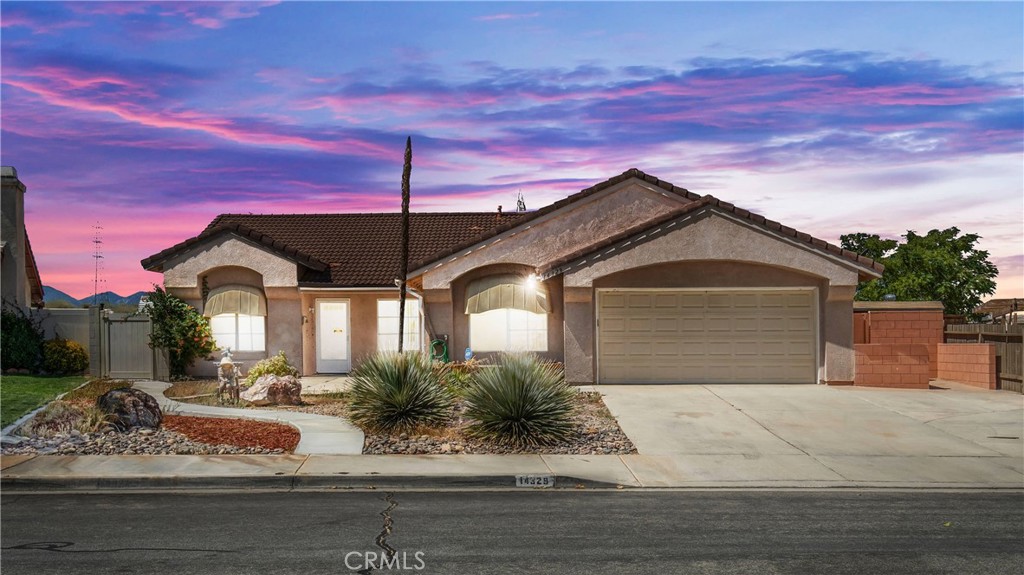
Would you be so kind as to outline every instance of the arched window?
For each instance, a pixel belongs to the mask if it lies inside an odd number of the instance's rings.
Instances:
[[[465,313],[469,315],[470,347],[475,351],[547,351],[547,326],[550,304],[546,287],[534,278],[511,274],[484,277],[473,281],[467,286]]]
[[[265,298],[259,289],[248,286],[228,285],[211,290],[204,307],[204,315],[210,318],[211,332],[218,346],[222,348],[229,348],[233,351],[246,351],[261,352],[266,350],[266,323],[267,307]]]

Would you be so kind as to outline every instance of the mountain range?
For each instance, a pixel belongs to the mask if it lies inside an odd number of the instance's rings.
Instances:
[[[75,307],[79,307],[93,304],[94,298],[89,296],[80,300],[73,297],[55,288],[43,285],[44,302],[65,301]],[[103,303],[109,305],[137,305],[140,299],[146,292],[142,291],[126,296],[122,296],[113,292],[108,291],[97,294],[95,301],[97,303]]]

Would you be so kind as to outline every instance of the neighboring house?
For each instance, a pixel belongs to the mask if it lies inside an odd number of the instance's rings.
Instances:
[[[14,167],[4,166],[0,168],[0,179],[2,179],[2,197],[0,203],[0,257],[0,280],[3,302],[23,308],[43,306],[43,287],[24,222],[24,198],[27,188],[20,180]]]
[[[485,357],[502,350],[525,350],[564,363],[567,381],[577,383],[775,382],[849,384],[854,380],[853,297],[858,281],[881,276],[882,265],[709,196],[702,197],[633,169],[537,211],[509,213],[412,213],[410,266],[407,347],[426,349],[430,339],[446,337],[454,359],[467,347]],[[228,215],[219,216],[197,236],[143,260],[144,269],[163,273],[166,288],[210,316],[218,342],[241,351],[237,357],[253,360],[284,350],[298,363],[303,374],[348,372],[362,356],[397,345],[400,214]]]
[[[1004,298],[1000,299],[991,299],[985,302],[973,311],[982,317],[982,321],[994,323],[1020,323],[1022,318],[1024,318],[1024,298]]]

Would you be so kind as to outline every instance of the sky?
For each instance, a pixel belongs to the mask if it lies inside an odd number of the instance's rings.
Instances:
[[[487,211],[513,209],[519,191],[533,210],[634,167],[701,195],[709,194],[835,244],[845,233],[876,233],[889,238],[953,226],[983,236],[978,245],[1000,269],[996,297],[1024,297],[1024,4],[1017,2],[812,3],[358,2],[3,2],[0,6],[0,155],[27,186],[26,223],[43,282],[81,299],[94,293],[94,226],[101,227],[101,290],[126,295],[162,282],[162,275],[142,270],[140,260],[199,233],[219,213],[398,212],[404,141],[413,137],[412,207],[413,211]]]

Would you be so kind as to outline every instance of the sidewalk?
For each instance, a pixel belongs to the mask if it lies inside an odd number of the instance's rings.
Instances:
[[[851,465],[842,474],[793,456],[768,456],[757,458],[726,456],[674,456],[472,455],[398,455],[376,456],[342,455],[259,455],[205,456],[183,455],[143,456],[46,456],[6,456],[1,459],[3,491],[141,489],[200,489],[253,488],[278,490],[307,489],[397,489],[514,488],[516,475],[554,476],[555,488],[875,488],[940,489],[1023,489],[1021,473],[997,461],[958,461],[947,458],[913,458],[890,465]]]

